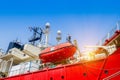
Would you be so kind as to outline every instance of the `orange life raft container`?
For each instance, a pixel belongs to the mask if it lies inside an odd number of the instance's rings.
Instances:
[[[50,62],[54,62],[52,63],[64,60],[72,56],[73,56],[76,51],[76,47],[71,43],[67,42],[65,43],[59,44],[55,46],[49,47],[44,50],[40,53],[39,57],[43,63]]]

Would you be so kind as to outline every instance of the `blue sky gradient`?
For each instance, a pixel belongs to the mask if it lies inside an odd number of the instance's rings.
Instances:
[[[117,21],[120,20],[120,1],[118,0],[1,0],[0,3],[0,38],[1,36],[0,43],[0,47],[4,49],[6,49],[8,45],[9,42],[15,40],[16,38],[20,39],[23,43],[27,43],[28,39],[31,37],[31,33],[29,32],[28,27],[33,26],[44,27],[46,22],[50,22],[51,26],[50,43],[55,45],[56,41],[55,39],[57,30],[61,30],[63,38],[62,37],[62,42],[64,42],[67,35],[67,34],[71,34],[72,35],[72,39],[77,39],[80,47],[81,48],[85,45],[93,45],[95,44],[103,37],[115,26]]]

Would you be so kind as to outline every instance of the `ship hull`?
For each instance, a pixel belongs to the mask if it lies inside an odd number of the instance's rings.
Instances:
[[[62,66],[50,69],[41,70],[36,72],[32,72],[25,74],[9,77],[2,79],[0,79],[1,80],[119,80],[120,78],[120,71],[119,73],[120,69],[120,48],[116,50],[113,54],[109,56],[105,59],[95,61],[91,61],[82,63],[72,64]]]

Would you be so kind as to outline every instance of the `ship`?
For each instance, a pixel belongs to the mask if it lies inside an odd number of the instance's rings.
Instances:
[[[62,31],[58,30],[56,40],[57,40],[57,44],[53,46],[54,45],[49,45],[49,39],[48,41],[49,36],[50,24],[46,22],[46,26],[44,30],[40,28],[36,27],[32,28],[31,26],[30,30],[33,31],[34,36],[29,40],[30,44],[22,44],[18,41],[17,40],[12,42],[10,42],[7,52],[5,53],[1,51],[0,54],[0,80],[120,80],[120,27],[118,23],[117,24],[106,36],[95,45],[88,45],[84,47],[86,48],[90,48],[90,50],[87,50],[83,52],[81,52],[78,45],[77,40],[72,41],[70,35],[68,35],[66,41],[62,43],[60,42],[61,38],[61,32]],[[43,43],[42,44],[42,39],[45,42]],[[44,36],[44,39],[41,37]],[[82,54],[85,53],[84,55]]]

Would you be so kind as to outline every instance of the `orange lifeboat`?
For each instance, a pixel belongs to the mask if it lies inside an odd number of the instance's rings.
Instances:
[[[66,59],[72,56],[73,56],[76,51],[76,47],[71,43],[66,42],[66,43],[59,44],[55,46],[49,47],[44,50],[40,53],[39,57],[43,63],[50,62],[54,62],[52,63],[57,62],[58,62]]]

